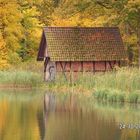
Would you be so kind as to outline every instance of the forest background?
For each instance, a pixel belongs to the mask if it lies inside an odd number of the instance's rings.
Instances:
[[[34,61],[36,60],[37,53],[41,37],[42,27],[47,26],[64,26],[97,27],[101,26],[106,27],[118,26],[120,29],[123,41],[128,54],[128,64],[135,66],[140,66],[140,0],[11,0],[0,0],[0,70],[8,69],[13,66],[20,65],[23,63]]]

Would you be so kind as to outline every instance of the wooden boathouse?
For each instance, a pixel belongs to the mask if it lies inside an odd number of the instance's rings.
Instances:
[[[127,57],[127,56],[123,43],[120,33],[119,28],[117,27],[44,27],[43,30],[40,44],[37,59],[37,61],[44,61],[44,67],[45,79],[46,81],[51,80],[53,80],[58,73],[61,72],[63,73],[65,77],[67,77],[66,73],[71,72],[93,72],[93,73],[101,71],[107,71],[113,69],[114,66],[121,66],[122,63],[126,61]]]

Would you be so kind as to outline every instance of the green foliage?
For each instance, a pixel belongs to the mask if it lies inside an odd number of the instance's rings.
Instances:
[[[10,51],[9,50],[8,58],[8,62],[13,65],[16,65],[21,63],[21,59],[18,54],[18,53]]]
[[[24,29],[23,32],[24,37],[22,39],[20,43],[21,43],[21,47],[18,51],[19,55],[24,61],[29,59],[35,56],[36,56],[38,48],[39,42],[40,41],[39,39],[41,35],[41,31],[40,29],[41,23],[38,18],[40,14],[40,13],[37,8],[37,6],[35,6],[35,1],[31,0],[29,1],[22,1],[20,2],[21,12],[23,17],[21,21],[21,23]]]
[[[51,16],[53,12],[54,8],[54,1],[52,0],[42,0],[41,4],[38,6],[38,8],[40,12],[39,20],[45,25],[47,25],[45,26],[49,25],[52,18]]]
[[[135,93],[134,94],[130,94],[128,98],[128,102],[133,103],[137,103],[138,101],[138,99],[140,95]]]
[[[93,92],[93,96],[99,100],[113,102],[122,102],[126,101],[125,97],[126,95],[125,91],[124,93],[120,93],[122,92],[118,90],[115,90],[111,89],[113,90],[109,89],[111,90],[107,89],[100,89],[102,90],[98,89],[97,92],[96,90],[94,94]]]

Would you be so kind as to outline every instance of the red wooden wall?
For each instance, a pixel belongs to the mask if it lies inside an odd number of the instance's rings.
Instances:
[[[87,72],[92,72],[103,71],[107,71],[112,69],[115,65],[119,66],[119,61],[100,61],[94,62],[90,61],[84,62],[77,62],[73,61],[75,62],[56,62],[56,70],[59,72],[63,71],[68,72],[70,72],[70,70],[74,72],[79,72],[77,71],[84,72],[82,71]]]

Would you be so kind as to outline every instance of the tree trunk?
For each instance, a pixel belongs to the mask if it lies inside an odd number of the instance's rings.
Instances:
[[[140,43],[138,43],[139,55],[139,70],[140,68]],[[140,39],[139,40],[140,42]]]

